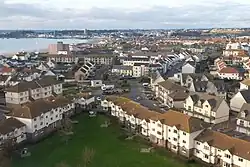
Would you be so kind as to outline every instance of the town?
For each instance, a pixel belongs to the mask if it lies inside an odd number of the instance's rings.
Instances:
[[[194,37],[192,35],[176,36],[172,31],[155,37],[148,35],[124,38],[123,36],[109,36],[96,43],[66,44],[60,41],[49,45],[46,52],[19,52],[9,57],[2,55],[0,62],[1,110],[0,138],[1,150],[8,153],[3,155],[5,161],[9,156],[9,150],[16,153],[21,157],[32,156],[33,152],[28,146],[39,144],[50,138],[52,134],[59,133],[63,136],[78,136],[74,132],[74,127],[81,124],[80,118],[84,117],[84,121],[89,123],[91,129],[94,125],[89,122],[100,117],[106,120],[101,126],[108,129],[119,125],[120,131],[126,134],[126,139],[130,140],[139,137],[141,141],[146,141],[150,147],[140,149],[140,153],[149,152],[159,149],[164,149],[171,155],[175,155],[187,162],[193,161],[197,164],[206,166],[243,167],[250,167],[250,97],[250,73],[250,36],[242,36],[226,37],[222,36]],[[88,137],[88,132],[84,132],[84,138]],[[65,142],[70,144],[68,137]]]

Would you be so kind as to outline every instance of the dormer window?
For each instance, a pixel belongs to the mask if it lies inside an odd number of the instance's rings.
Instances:
[[[246,118],[248,112],[249,111],[245,110],[241,112],[241,116],[242,118]]]

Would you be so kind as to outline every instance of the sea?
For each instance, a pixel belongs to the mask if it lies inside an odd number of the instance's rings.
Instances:
[[[10,38],[8,39],[0,39],[0,55],[6,55],[22,51],[43,51],[47,49],[49,44],[54,44],[60,41],[66,44],[88,43],[89,43],[93,40],[79,39],[56,39],[38,38],[24,38],[18,39]]]

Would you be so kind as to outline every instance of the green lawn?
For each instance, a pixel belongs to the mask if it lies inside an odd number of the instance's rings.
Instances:
[[[175,159],[171,158],[166,155],[160,155],[156,153],[139,153],[140,148],[148,148],[134,141],[122,140],[117,137],[121,134],[119,128],[115,126],[111,126],[107,128],[100,128],[100,125],[105,122],[106,117],[100,116],[94,118],[90,118],[86,115],[82,115],[77,118],[80,122],[75,125],[74,131],[75,133],[71,140],[66,144],[57,134],[49,138],[30,148],[32,155],[24,159],[14,159],[13,163],[13,167],[55,167],[57,163],[64,161],[72,167],[76,167],[76,165],[82,162],[82,152],[85,147],[89,148],[94,150],[95,152],[93,159],[88,167],[188,167],[197,167],[198,165],[191,164],[187,165],[182,163]]]

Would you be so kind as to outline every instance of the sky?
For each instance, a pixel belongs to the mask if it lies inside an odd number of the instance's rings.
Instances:
[[[209,28],[214,27],[218,28],[231,27],[250,27],[250,0],[0,0],[0,29],[86,29],[138,29],[161,29],[184,28]]]

